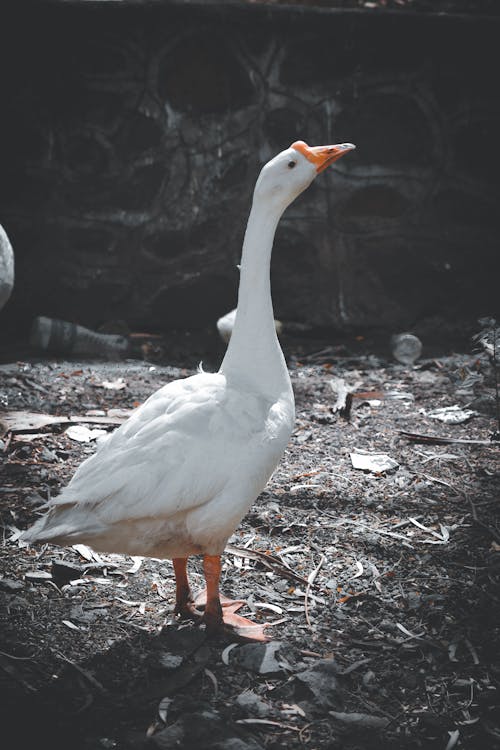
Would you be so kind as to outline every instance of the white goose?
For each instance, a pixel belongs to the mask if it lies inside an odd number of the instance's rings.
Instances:
[[[264,641],[263,628],[234,613],[243,603],[222,599],[219,592],[220,558],[227,541],[274,471],[288,442],[294,423],[294,398],[286,364],[276,335],[270,288],[270,260],[275,231],[282,213],[322,170],[355,147],[350,143],[312,148],[300,140],[265,164],[257,181],[243,245],[237,315],[229,345],[218,373],[202,373],[169,383],[154,393],[92,456],[83,462],[60,495],[46,504],[50,511],[23,534],[26,541],[61,544],[85,543],[99,551],[173,559],[176,582],[176,613],[205,622],[208,631],[230,630],[232,635]],[[202,613],[193,599],[187,576],[187,558],[195,554],[203,554],[206,585],[205,607]]]

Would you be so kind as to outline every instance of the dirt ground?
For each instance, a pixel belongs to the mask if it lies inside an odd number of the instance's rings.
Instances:
[[[19,540],[20,532],[37,518],[42,502],[68,481],[77,465],[95,449],[95,429],[113,429],[98,422],[102,416],[117,421],[163,384],[192,373],[194,354],[171,350],[169,355],[117,362],[17,359],[4,355],[0,371],[0,395],[4,426],[0,442],[0,504],[2,523],[0,586],[2,626],[0,665],[2,735],[14,738],[5,747],[97,749],[195,748],[213,750],[365,748],[500,749],[500,611],[499,444],[489,440],[496,427],[491,369],[486,358],[470,350],[419,360],[414,367],[403,366],[354,342],[352,347],[285,342],[297,405],[296,427],[282,463],[232,538],[224,559],[223,592],[246,600],[245,614],[272,624],[269,644],[234,644],[207,640],[203,628],[172,620],[174,584],[171,562],[92,553],[89,548],[28,547]],[[385,453],[394,463],[371,471],[354,468],[352,454]],[[20,423],[19,411],[84,418],[73,423]],[[463,423],[445,423],[430,415],[437,409],[456,405],[472,411]],[[336,410],[340,384],[355,392],[350,409]],[[441,444],[403,436],[400,431],[467,441]],[[190,560],[194,588],[202,587],[200,560]]]
[[[372,9],[381,12],[386,10],[393,11],[404,11],[444,13],[482,13],[494,15],[498,15],[499,11],[497,0],[246,0],[250,2],[256,2],[270,4],[305,5],[311,6],[365,9]]]

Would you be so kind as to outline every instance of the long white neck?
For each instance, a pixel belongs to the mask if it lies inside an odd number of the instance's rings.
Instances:
[[[277,337],[275,328],[270,285],[270,264],[272,247],[276,228],[284,208],[266,205],[260,199],[254,198],[247,226],[243,245],[236,319],[227,351],[222,363],[220,370],[229,380],[234,379],[245,382],[271,395],[276,395],[291,387],[287,367]]]

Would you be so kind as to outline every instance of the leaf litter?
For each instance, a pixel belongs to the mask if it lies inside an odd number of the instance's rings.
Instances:
[[[455,372],[479,370],[466,354],[423,362],[409,371],[374,357],[346,357],[328,350],[328,367],[322,364],[320,351],[310,363],[305,355],[289,358],[297,405],[297,428],[281,464],[229,543],[224,557],[223,590],[247,601],[253,619],[274,623],[270,645],[208,642],[203,629],[173,619],[174,579],[170,562],[96,553],[87,546],[30,548],[19,544],[19,535],[95,446],[64,433],[73,426],[111,430],[159,385],[190,371],[151,365],[55,365],[65,375],[57,381],[47,364],[30,365],[22,399],[17,386],[2,382],[11,414],[4,422],[1,506],[4,531],[1,543],[0,595],[4,612],[0,670],[8,715],[29,704],[39,738],[71,737],[72,748],[119,747],[131,749],[191,742],[203,730],[202,747],[233,742],[234,747],[346,748],[375,747],[403,750],[431,747],[499,747],[499,546],[498,527],[499,447],[490,440],[493,414],[474,405],[474,391],[484,387],[485,378],[469,378],[466,393],[458,398]],[[447,423],[430,417],[442,404],[459,401],[459,409],[476,411],[473,421]],[[355,469],[351,456],[390,458],[397,466]],[[192,560],[193,589],[204,587],[200,561]],[[42,460],[41,444],[57,457],[53,462]],[[29,727],[19,721],[19,743]]]

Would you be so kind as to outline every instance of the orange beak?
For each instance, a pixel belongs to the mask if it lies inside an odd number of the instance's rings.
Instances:
[[[346,143],[334,145],[311,147],[302,141],[296,141],[290,146],[301,153],[312,163],[316,166],[316,170],[319,174],[330,165],[348,152],[356,148],[354,144]]]

